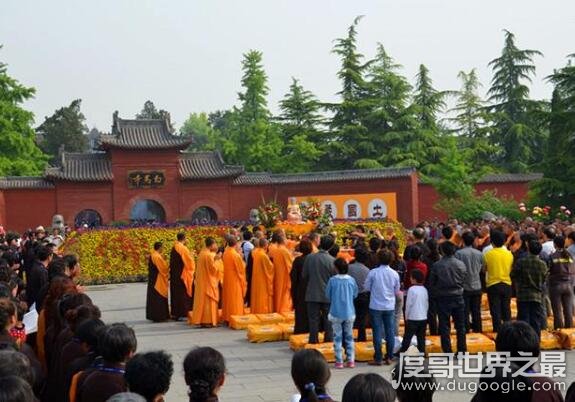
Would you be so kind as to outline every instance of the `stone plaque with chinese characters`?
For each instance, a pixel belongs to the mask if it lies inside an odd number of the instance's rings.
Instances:
[[[128,174],[128,188],[156,188],[163,187],[165,183],[165,175],[163,171],[129,171]]]

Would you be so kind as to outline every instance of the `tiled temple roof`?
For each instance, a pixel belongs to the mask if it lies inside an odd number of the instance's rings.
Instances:
[[[231,165],[226,165],[218,152],[192,152],[181,154],[179,162],[179,171],[181,179],[186,180],[191,180],[212,179],[234,177],[241,175],[244,171],[243,166]]]
[[[525,173],[527,174],[519,173],[503,173],[499,174],[490,174],[483,177],[478,181],[481,183],[495,183],[518,182],[529,182],[541,179],[544,175],[541,173]]]
[[[192,137],[186,137],[173,134],[173,130],[170,123],[169,114],[165,114],[163,119],[128,120],[119,118],[117,112],[115,112],[112,128],[112,133],[101,135],[99,140],[101,148],[105,149],[111,147],[136,150],[148,149],[184,149],[192,143]]]
[[[404,177],[408,177],[415,172],[415,168],[380,168],[376,169],[365,169],[337,171],[312,172],[306,173],[284,174],[254,173],[247,173],[237,177],[232,184],[239,185],[250,185],[283,184],[316,183],[327,182],[350,181],[362,180],[389,179]]]
[[[49,179],[55,179],[71,181],[100,182],[103,181],[111,181],[113,177],[110,159],[106,153],[67,153],[63,152],[61,156],[61,166],[46,168],[45,177]]]
[[[41,177],[12,176],[0,178],[0,189],[46,189],[55,187],[53,183]]]

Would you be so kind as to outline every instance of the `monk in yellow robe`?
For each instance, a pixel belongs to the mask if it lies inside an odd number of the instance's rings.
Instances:
[[[148,266],[148,281],[146,305],[146,319],[156,322],[167,321],[170,316],[169,312],[168,295],[169,286],[168,281],[169,271],[169,267],[162,254],[162,242],[156,242],[150,255]]]
[[[195,269],[195,263],[192,254],[185,244],[187,239],[184,232],[177,234],[177,241],[175,242],[170,255],[170,282],[171,304],[171,312],[172,318],[176,319],[187,318],[188,312],[192,310],[193,302],[193,280]]]
[[[219,276],[215,262],[218,246],[214,238],[208,236],[205,240],[205,247],[200,253],[198,257],[197,267],[195,281],[193,306],[194,306],[190,323],[193,325],[212,326],[216,326],[218,322],[219,281]]]
[[[250,305],[252,314],[263,314],[272,313],[274,309],[273,299],[274,271],[274,266],[266,252],[268,244],[267,239],[263,238],[256,241],[256,248],[252,251],[253,267]]]
[[[284,237],[278,236],[276,239],[277,247],[269,253],[269,254],[274,266],[274,289],[273,293],[274,303],[274,311],[279,313],[292,311],[291,284],[290,274],[293,261],[293,255],[286,246]]]
[[[237,238],[228,235],[227,240],[227,246],[223,255],[224,274],[222,308],[222,317],[224,321],[229,322],[232,315],[244,315],[244,298],[247,290],[246,271],[245,260],[239,252]]]

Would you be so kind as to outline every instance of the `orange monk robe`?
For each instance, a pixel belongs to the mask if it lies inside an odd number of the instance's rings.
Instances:
[[[192,293],[193,281],[195,269],[195,263],[192,254],[186,246],[180,242],[175,242],[174,247],[175,251],[181,256],[183,263],[183,267],[181,275],[181,279],[185,286],[187,295],[192,298]]]
[[[224,268],[223,261],[221,258],[215,261],[215,266],[217,271],[218,279],[220,285],[223,286],[224,278]]]
[[[206,324],[216,326],[218,321],[218,307],[219,293],[218,282],[219,284],[218,272],[215,263],[215,253],[206,248],[199,253],[195,281],[194,300],[193,304],[194,308],[192,313],[191,324],[196,325]]]
[[[269,253],[274,266],[274,290],[273,294],[274,300],[274,311],[279,313],[292,311],[291,284],[290,272],[292,267],[293,259],[292,253],[283,245],[278,245],[276,249]]]
[[[298,242],[294,240],[289,239],[287,240],[286,241],[286,246],[290,251],[294,251],[299,243],[300,242]]]
[[[154,250],[151,253],[151,259],[158,271],[158,274],[154,285],[154,289],[163,297],[167,299],[168,297],[168,284],[169,268],[168,264],[163,257],[158,251]]]
[[[255,248],[252,252],[253,265],[252,274],[251,299],[250,300],[251,313],[258,314],[263,314],[272,313],[274,308],[273,302],[274,268],[273,264],[263,248]]]
[[[273,259],[272,255],[274,254],[278,247],[278,244],[276,243],[269,243],[267,251],[268,255]]]
[[[233,247],[227,247],[223,254],[224,276],[222,307],[222,316],[223,320],[229,322],[232,315],[244,315],[244,299],[247,289],[246,272],[246,268],[244,260],[237,250]]]

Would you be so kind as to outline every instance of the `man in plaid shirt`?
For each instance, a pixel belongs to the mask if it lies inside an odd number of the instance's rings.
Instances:
[[[539,257],[542,247],[538,241],[534,240],[530,240],[527,245],[529,252],[527,256],[517,261],[511,272],[510,276],[516,288],[517,300],[517,319],[528,323],[540,337],[542,323],[545,318],[543,312],[543,288],[545,280],[548,274],[548,267]]]

